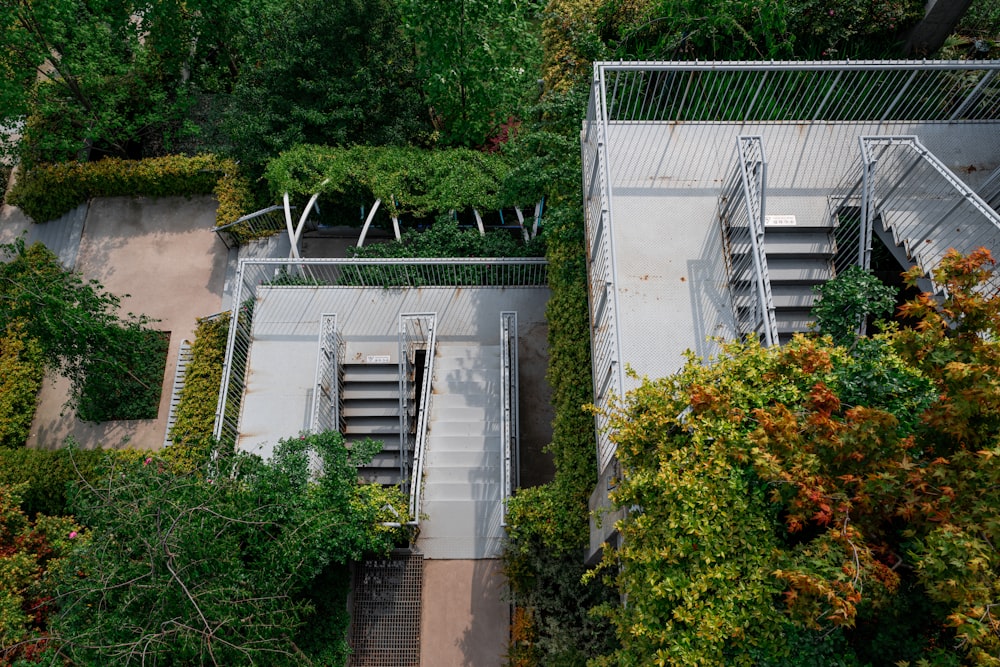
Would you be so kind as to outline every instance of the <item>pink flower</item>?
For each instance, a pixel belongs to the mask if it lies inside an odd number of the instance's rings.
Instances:
[[[77,531],[71,531],[68,536],[70,540],[71,539],[75,539],[76,538],[78,534]]]
[[[835,15],[835,11],[834,10],[830,10],[829,12],[829,16],[833,16]]]
[[[147,457],[144,462],[144,465],[148,465],[152,462],[152,458],[151,457]]]

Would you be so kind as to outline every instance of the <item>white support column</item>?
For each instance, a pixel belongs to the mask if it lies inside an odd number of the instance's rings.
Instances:
[[[531,235],[534,239],[537,235],[543,209],[544,203],[544,196],[540,200],[535,207],[535,212],[533,225]]]
[[[368,230],[373,220],[374,216],[381,204],[381,199],[377,199],[371,209],[365,221],[356,247],[362,247]]]
[[[473,211],[477,224],[479,231],[481,236],[485,236],[485,232],[484,225],[478,210],[474,208]]]
[[[286,191],[283,196],[283,206],[286,228],[290,242],[290,252],[289,256],[293,258],[299,258],[298,250],[295,236],[295,232],[292,221],[289,195]]]
[[[529,239],[529,234],[524,224],[524,217],[522,212],[519,206],[515,206],[515,212],[517,216],[521,230],[523,239],[526,243]]]
[[[398,217],[394,216],[393,215],[392,220],[395,237],[397,241],[401,240],[401,237],[399,224]]]

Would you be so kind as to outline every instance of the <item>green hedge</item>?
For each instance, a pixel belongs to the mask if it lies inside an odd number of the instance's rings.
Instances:
[[[37,223],[55,219],[94,197],[135,196],[163,197],[215,194],[219,201],[216,223],[221,225],[233,222],[252,208],[253,200],[247,181],[239,175],[236,163],[213,155],[172,156],[134,161],[108,158],[97,162],[74,162],[40,165],[20,175],[8,198],[10,203],[19,207]]]
[[[36,407],[37,397],[44,375],[44,364],[41,350],[36,341],[28,337],[16,325],[9,327],[4,335],[0,339],[0,447],[19,447],[24,445],[29,435]]]
[[[120,452],[130,452],[130,456],[138,456],[142,453],[131,454],[132,450],[83,450],[72,448],[52,450],[18,449],[0,449],[0,484],[14,485],[23,483],[27,485],[22,494],[22,509],[29,515],[40,513],[51,516],[59,516],[69,514],[67,492],[70,484],[82,479],[93,481],[98,480],[100,470],[109,456],[118,456]]]
[[[170,434],[172,442],[163,455],[180,462],[186,459],[193,467],[211,448],[216,409],[219,396],[225,352],[229,328],[230,314],[226,313],[214,319],[204,319],[199,321],[192,347],[192,357],[186,369],[184,386],[181,392],[176,414],[176,420]]]

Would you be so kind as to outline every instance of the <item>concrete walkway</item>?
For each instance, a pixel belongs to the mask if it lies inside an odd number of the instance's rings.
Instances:
[[[197,318],[219,312],[226,265],[226,248],[211,231],[217,203],[212,197],[189,198],[119,198],[95,199],[85,210],[77,253],[72,253],[73,222],[61,221],[61,230],[47,227],[56,223],[28,226],[29,239],[50,235],[55,245],[61,237],[67,258],[75,254],[74,268],[86,279],[97,279],[108,291],[119,296],[130,295],[122,300],[122,311],[141,313],[158,320],[153,326],[171,335],[157,419],[86,424],[64,409],[70,384],[61,377],[47,377],[40,394],[28,446],[46,449],[60,448],[70,435],[86,448],[127,446],[148,449],[159,448],[164,440],[175,367],[181,340],[192,338]],[[16,208],[4,207],[0,238],[5,238],[30,224]]]

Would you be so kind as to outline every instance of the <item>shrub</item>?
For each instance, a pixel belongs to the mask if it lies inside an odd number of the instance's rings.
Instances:
[[[21,325],[12,322],[7,328],[6,333],[0,340],[0,447],[18,447],[24,444],[29,435],[36,406],[37,393],[40,388],[44,374],[44,364],[41,350],[37,342],[26,336]]]
[[[185,377],[176,412],[176,420],[170,434],[172,443],[164,453],[165,457],[178,461],[189,459],[188,463],[194,465],[203,460],[211,448],[216,409],[221,385],[224,359],[229,327],[229,314],[225,313],[217,318],[199,320]]]
[[[38,165],[19,177],[9,197],[9,203],[18,206],[37,223],[55,219],[94,197],[135,196],[159,197],[216,194],[219,200],[216,223],[220,225],[233,221],[245,213],[252,201],[247,182],[240,177],[236,163],[212,155],[172,156],[134,161],[111,158],[95,162],[72,162]]]
[[[3,585],[3,593],[0,597],[0,663],[9,664],[8,660],[30,656],[44,640],[49,615],[52,609],[53,575],[59,569],[60,561],[78,542],[87,539],[82,529],[70,518],[39,515],[31,519],[22,511],[20,494],[24,487],[0,484],[0,581]]]
[[[43,450],[21,448],[16,450],[0,449],[0,484],[11,485],[24,485],[20,490],[21,506],[25,513],[32,516],[39,513],[54,516],[68,514],[67,489],[81,479],[94,483],[99,476],[99,470],[109,456],[120,456],[116,450],[82,450],[74,448]]]
[[[77,416],[84,421],[97,422],[125,420],[155,419],[158,415],[170,334],[133,325],[115,329],[114,361],[109,365],[99,358],[90,358],[85,361],[85,378],[77,405]]]

